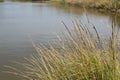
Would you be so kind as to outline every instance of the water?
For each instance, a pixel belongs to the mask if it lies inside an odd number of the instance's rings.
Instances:
[[[66,6],[47,4],[49,3],[39,3],[23,2],[25,3],[17,2],[3,2],[5,3],[0,3],[0,80],[21,80],[20,78],[7,74],[1,72],[5,70],[6,69],[2,66],[5,65],[10,65],[12,64],[8,61],[23,61],[23,57],[27,57],[31,54],[36,53],[31,43],[30,38],[37,43],[45,43],[45,44],[49,41],[56,39],[53,35],[55,33],[61,33],[65,31],[65,29],[61,21],[64,21],[70,28],[71,26],[71,20],[75,19],[80,20],[82,20],[83,23],[87,23],[86,14],[87,13],[88,17],[92,23],[96,25],[99,32],[100,33],[107,34],[107,30],[104,26],[108,24],[110,25],[113,23],[111,23],[113,18],[110,14],[106,13],[101,13],[97,11],[93,10],[87,10],[87,12],[85,10],[78,8]],[[119,23],[116,24],[119,26]]]

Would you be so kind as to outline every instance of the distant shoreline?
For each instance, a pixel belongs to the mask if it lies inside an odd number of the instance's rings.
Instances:
[[[102,11],[105,11],[103,10],[108,11],[113,13],[116,12],[120,13],[120,1],[116,0],[118,1],[114,2],[109,0],[100,0],[98,3],[98,0],[51,0],[51,2],[56,2],[60,3],[74,6],[83,7],[95,9]]]

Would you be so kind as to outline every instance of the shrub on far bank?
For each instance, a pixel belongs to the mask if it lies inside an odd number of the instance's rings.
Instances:
[[[0,0],[0,2],[3,2],[3,0]]]

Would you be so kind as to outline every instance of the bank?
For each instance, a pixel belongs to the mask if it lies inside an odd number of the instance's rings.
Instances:
[[[108,11],[113,12],[113,13],[117,11],[118,12],[120,13],[120,1],[118,0],[51,0],[51,2],[58,2],[64,4],[75,6],[83,7],[88,8],[97,9],[101,11],[105,11],[104,10]]]

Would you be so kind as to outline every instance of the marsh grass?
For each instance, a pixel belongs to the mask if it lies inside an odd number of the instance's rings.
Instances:
[[[89,19],[87,25],[80,22],[79,25],[77,21],[72,21],[73,26],[73,30],[70,30],[64,22],[61,22],[64,24],[67,33],[63,34],[63,36],[61,37],[57,35],[55,36],[58,37],[58,40],[54,42],[58,43],[57,44],[56,46],[50,45],[50,47],[47,47],[41,44],[40,47],[36,46],[33,41],[33,45],[37,52],[37,54],[33,55],[32,54],[29,58],[25,58],[26,62],[25,63],[13,62],[16,64],[20,65],[22,68],[19,69],[15,67],[9,66],[5,66],[5,67],[10,70],[4,71],[4,72],[16,75],[16,76],[20,76],[27,80],[120,80],[120,64],[119,57],[120,52],[118,44],[119,43],[118,38],[119,37],[117,33],[114,28],[115,28],[115,25],[114,24],[110,30],[111,34],[111,35],[106,36],[106,38],[102,38],[101,35],[99,35],[97,30],[95,26],[89,22]]]

